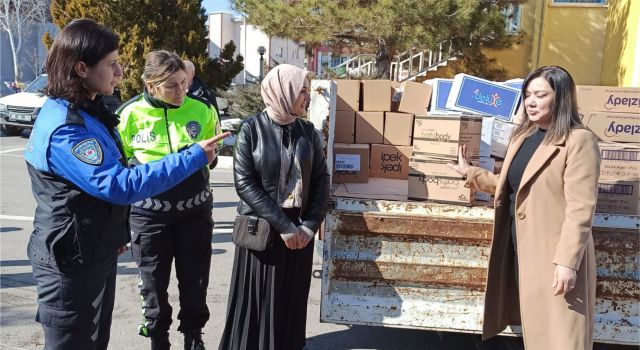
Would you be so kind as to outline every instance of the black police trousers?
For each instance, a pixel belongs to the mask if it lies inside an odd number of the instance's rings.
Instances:
[[[109,342],[112,313],[114,305],[117,263],[117,253],[114,249],[113,254],[90,265],[82,265],[68,266],[59,270],[49,267],[33,264],[33,276],[37,282],[38,298],[38,306],[36,321],[42,324],[45,341],[45,350],[81,349],[86,350],[106,350]]]
[[[146,215],[132,211],[130,220],[132,233],[132,249],[133,257],[139,268],[139,286],[143,300],[144,322],[138,329],[141,335],[150,337],[167,332],[172,324],[172,309],[168,299],[168,290],[172,263],[174,259],[178,283],[180,310],[177,317],[180,322],[178,330],[182,332],[198,331],[204,327],[210,315],[206,302],[207,289],[209,280],[213,223],[210,204],[206,209],[182,215]]]

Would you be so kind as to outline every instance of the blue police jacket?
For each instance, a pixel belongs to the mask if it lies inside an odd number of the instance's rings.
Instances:
[[[159,160],[131,168],[127,168],[119,137],[114,128],[108,127],[98,118],[62,99],[47,99],[37,118],[25,150],[25,157],[32,184],[32,190],[37,203],[34,221],[34,229],[29,242],[28,251],[32,263],[57,269],[66,265],[84,265],[114,254],[115,250],[125,244],[129,238],[129,228],[128,224],[129,204],[165,191],[174,186],[207,164],[206,155],[200,146],[195,144],[180,152],[171,154]]]

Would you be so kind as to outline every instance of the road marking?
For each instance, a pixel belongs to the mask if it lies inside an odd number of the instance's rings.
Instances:
[[[0,220],[5,220],[24,221],[28,221],[32,222],[34,219],[34,217],[22,216],[3,215],[0,215]]]
[[[20,154],[0,154],[2,156],[9,157],[24,158],[24,156]]]
[[[9,153],[17,151],[21,151],[25,150],[24,146],[23,148],[17,148],[4,150],[0,151],[0,155],[1,154]]]

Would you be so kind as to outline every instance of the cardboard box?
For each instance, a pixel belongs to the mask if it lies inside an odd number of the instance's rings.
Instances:
[[[469,158],[478,158],[480,153],[480,144],[482,124],[482,117],[476,116],[460,115],[456,115],[441,116],[415,116],[413,139],[414,155],[436,159],[450,160],[457,161],[459,144],[467,144],[467,154]]]
[[[417,114],[426,114],[432,94],[432,87],[431,85],[409,81],[405,81],[401,85],[399,90],[401,94],[400,103],[399,102],[398,112]]]
[[[495,117],[507,121],[511,120],[517,109],[520,96],[520,90],[505,85],[501,83],[491,81],[464,74],[456,75],[446,104],[446,108],[465,112],[476,113]]]
[[[414,121],[414,115],[412,114],[388,112],[385,112],[385,117],[383,139],[384,139],[383,143],[386,144],[402,146],[412,146],[412,140]]]
[[[491,149],[493,134],[493,128],[495,117],[483,117],[482,121],[481,138],[480,150],[479,157],[490,157],[491,153]]]
[[[332,196],[362,199],[388,200],[403,201],[407,201],[407,192],[408,188],[407,179],[403,180],[382,178],[370,177],[368,183],[343,183],[332,186]]]
[[[337,183],[368,183],[369,161],[369,145],[357,144],[338,144],[334,144],[333,155],[333,173],[332,182]]]
[[[640,109],[636,114],[626,113],[598,112],[593,112],[581,110],[583,124],[590,128],[602,141],[625,142],[630,142],[635,143],[640,142]]]
[[[491,156],[500,158],[504,158],[513,132],[517,125],[497,119],[495,119],[494,122],[492,139],[491,144]]]
[[[383,144],[384,122],[384,112],[356,112],[356,117],[355,142],[359,144],[372,143],[376,143]]]
[[[640,88],[601,86],[596,86],[576,85],[578,107],[582,110],[606,112],[635,113],[640,113]]]
[[[369,176],[374,177],[397,179],[406,180],[408,176],[409,161],[412,151],[412,147],[408,146],[399,146],[389,145],[371,144],[371,150]]]
[[[391,110],[391,101],[395,90],[392,86],[391,81],[387,80],[362,80],[362,86],[363,90],[362,109],[364,111],[375,111],[382,112]]]
[[[336,111],[358,111],[360,107],[361,86],[361,82],[358,80],[335,80],[337,85],[336,102]]]
[[[478,166],[491,172],[494,172],[495,163],[495,159],[488,157],[480,157],[477,166]],[[492,199],[493,193],[481,192],[475,192],[475,199],[478,201],[490,202]]]
[[[354,143],[355,135],[355,111],[336,111],[335,118],[334,143],[343,143],[350,144]]]
[[[640,181],[605,180],[603,179],[598,181],[598,196],[596,208],[596,212],[603,213],[625,215],[640,215]]]
[[[437,163],[417,161],[410,161],[409,166],[408,191],[408,198],[415,200],[429,200],[439,202],[471,205],[474,200],[474,193],[471,189],[464,186],[465,181],[461,179],[460,175],[451,169],[443,162]],[[444,175],[433,175],[435,174],[446,174]]]
[[[627,144],[601,141],[599,145],[601,157],[600,174],[600,179],[617,180],[640,180],[640,144],[635,144],[625,143]]]
[[[447,114],[452,112],[459,113],[448,109],[446,107],[447,100],[453,84],[453,79],[441,79],[437,78],[432,80],[433,91],[430,105],[429,112],[435,114],[440,113]]]

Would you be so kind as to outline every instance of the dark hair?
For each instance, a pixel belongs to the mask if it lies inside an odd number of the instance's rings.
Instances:
[[[55,98],[62,98],[77,104],[88,98],[89,92],[82,84],[82,78],[78,76],[75,70],[75,65],[79,62],[83,62],[89,67],[93,67],[110,53],[118,49],[118,36],[109,29],[90,19],[76,19],[63,28],[61,32],[57,35],[49,52],[46,64],[46,69],[48,76],[48,82],[44,90],[45,95]]]
[[[526,93],[528,86],[532,80],[541,77],[547,81],[554,92],[554,100],[550,116],[551,123],[545,135],[543,142],[548,144],[559,141],[567,137],[573,128],[582,128],[584,127],[579,116],[577,104],[575,84],[570,74],[563,68],[556,66],[543,66],[530,73],[524,81],[522,87],[522,103],[525,104]],[[526,106],[523,106],[523,113],[524,117],[522,122],[515,130],[512,137],[514,139],[522,135],[528,136],[534,133],[538,128],[536,124],[530,121],[526,110]]]
[[[161,84],[168,80],[171,75],[181,70],[186,71],[186,67],[183,61],[176,53],[165,50],[156,50],[148,53],[146,58],[144,70],[142,78],[145,83],[151,83],[156,85]]]

